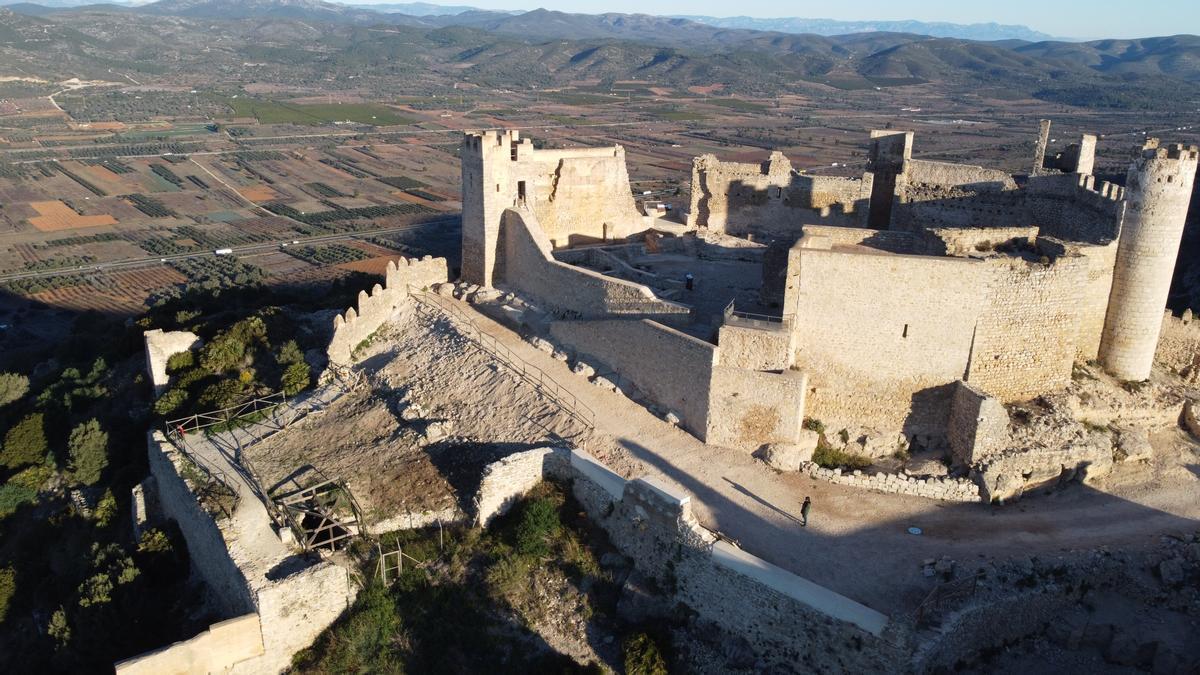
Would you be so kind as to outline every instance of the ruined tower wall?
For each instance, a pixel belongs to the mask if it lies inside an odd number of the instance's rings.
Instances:
[[[872,180],[870,173],[858,178],[801,175],[794,172],[791,163],[778,151],[764,164],[722,162],[712,155],[700,156],[693,161],[692,198],[688,224],[693,227],[710,229],[733,235],[753,235],[757,237],[784,237],[799,238],[801,225],[820,224],[865,227]]]
[[[559,262],[552,257],[550,244],[535,215],[527,209],[508,209],[503,216],[502,255],[505,259],[504,275],[496,279],[497,283],[531,297],[559,316],[593,318],[621,314],[629,317],[654,316],[667,320],[689,316],[689,307],[658,299],[650,288],[641,284],[607,276],[587,269]]]
[[[1151,141],[1129,169],[1126,192],[1128,204],[1118,246],[1112,289],[1100,352],[1101,361],[1106,370],[1119,379],[1141,381],[1149,376],[1162,325],[1162,319],[1196,174],[1198,153],[1196,146],[1157,147],[1157,141]]]
[[[626,167],[624,149],[620,146],[558,150],[537,150],[528,139],[522,140],[518,131],[487,131],[465,135],[461,148],[463,204],[463,281],[490,287],[503,272],[499,238],[501,218],[505,209],[524,204],[536,214],[552,246],[556,247],[591,241],[624,237],[639,230],[644,223],[633,199]]]
[[[1093,176],[1069,174],[1032,176],[1023,191],[1023,201],[1019,212],[1027,221],[1039,225],[1042,234],[1064,240],[1102,244],[1116,240],[1125,211],[1124,192],[1121,187],[1107,182],[1097,184]]]

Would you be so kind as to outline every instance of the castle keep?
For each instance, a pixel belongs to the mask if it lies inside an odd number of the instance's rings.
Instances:
[[[463,142],[463,279],[526,296],[553,317],[548,331],[563,347],[596,359],[707,442],[754,450],[768,444],[800,442],[805,416],[837,427],[866,426],[939,445],[948,438],[958,385],[1005,403],[1027,400],[1068,385],[1074,362],[1098,361],[1116,378],[1141,381],[1150,374],[1197,165],[1197,148],[1146,143],[1129,167],[1125,188],[1094,178],[1095,136],[1091,135],[1047,158],[1047,122],[1028,177],[982,167],[914,159],[912,132],[872,131],[867,172],[854,178],[805,176],[777,151],[763,164],[726,163],[709,154],[695,159],[685,231],[662,237],[668,226],[638,212],[631,196],[622,147],[540,150],[514,132],[470,133]],[[730,272],[755,275],[751,294],[725,290]],[[696,289],[680,287],[685,274],[698,278]]]

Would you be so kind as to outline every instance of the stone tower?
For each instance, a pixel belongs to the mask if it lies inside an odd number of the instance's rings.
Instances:
[[[1158,341],[1172,277],[1197,169],[1197,147],[1176,145],[1160,148],[1157,139],[1150,139],[1128,170],[1126,193],[1127,208],[1120,235],[1112,285],[1100,349],[1100,358],[1105,370],[1122,380],[1141,381],[1149,377]]]
[[[871,142],[870,154],[868,160],[868,170],[873,173],[872,191],[870,196],[868,220],[869,227],[877,229],[889,229],[897,185],[901,180],[911,158],[914,132],[882,130],[874,130],[870,132]]]
[[[487,131],[465,135],[461,148],[462,209],[462,280],[468,283],[491,287],[496,276],[497,250],[501,218],[504,210],[514,206],[510,171],[520,139],[518,131]]]

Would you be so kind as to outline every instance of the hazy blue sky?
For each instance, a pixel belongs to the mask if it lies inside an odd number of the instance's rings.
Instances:
[[[457,4],[493,9],[533,9],[539,7],[558,10],[590,13],[611,12],[660,14],[702,14],[716,16],[744,15],[762,17],[788,16],[850,20],[910,19],[964,23],[991,22],[1024,25],[1057,36],[1083,38],[1114,37],[1139,37],[1200,32],[1200,1],[1194,0],[1069,0],[861,0],[830,2],[763,0],[741,0],[734,2],[715,0],[577,0],[563,2],[550,2],[535,0],[431,0],[439,4]],[[340,0],[347,3],[400,2],[405,0]]]

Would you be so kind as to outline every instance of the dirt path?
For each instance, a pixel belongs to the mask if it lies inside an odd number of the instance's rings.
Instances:
[[[1164,533],[1192,531],[1200,527],[1200,469],[1176,472],[1157,489],[1123,485],[1110,493],[1104,483],[1099,489],[1078,486],[1006,507],[945,503],[914,497],[870,492],[795,475],[781,475],[743,452],[710,446],[659,419],[621,395],[594,386],[563,363],[534,348],[504,326],[460,303],[480,328],[547,373],[597,413],[597,427],[586,448],[618,471],[633,475],[649,472],[671,479],[693,494],[696,515],[704,525],[738,542],[745,550],[889,615],[911,611],[934,583],[921,575],[922,560],[948,556],[969,567],[984,558],[1006,558],[1027,555],[1047,557],[1074,549],[1149,545]],[[815,503],[808,528],[799,526],[799,505],[807,494]],[[908,527],[921,527],[921,536],[908,535]]]

